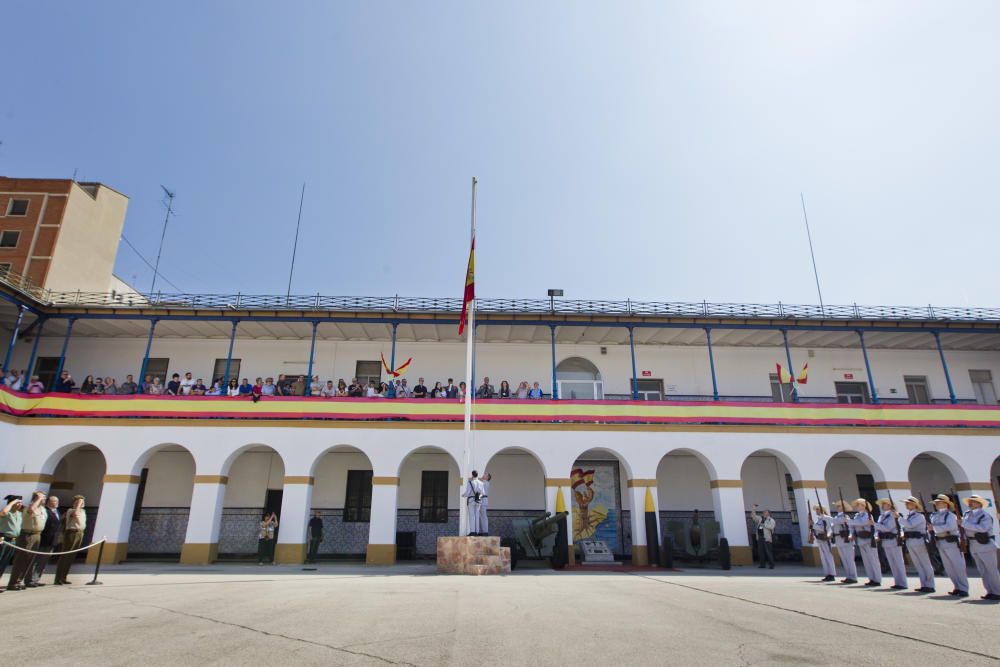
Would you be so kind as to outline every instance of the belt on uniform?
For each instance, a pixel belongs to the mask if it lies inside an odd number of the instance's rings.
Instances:
[[[870,531],[856,531],[856,537],[860,538],[861,539],[868,539],[872,537],[872,532]]]
[[[947,542],[951,543],[955,543],[959,541],[959,537],[957,535],[945,534],[943,535],[936,535],[937,539]]]
[[[23,531],[22,529],[21,535],[37,535],[41,533],[41,531]]]
[[[75,529],[67,528],[62,532],[82,532],[82,529]]]
[[[895,531],[877,531],[879,535],[883,537],[883,539],[887,536],[896,536],[896,535]]]
[[[904,539],[924,539],[924,533],[917,531],[904,531]]]

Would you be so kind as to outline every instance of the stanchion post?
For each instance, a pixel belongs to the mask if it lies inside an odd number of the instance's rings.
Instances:
[[[103,554],[104,546],[107,539],[103,539],[100,543],[93,581],[87,582],[86,586],[87,585],[100,585],[104,582],[98,581],[98,577],[101,565]]]

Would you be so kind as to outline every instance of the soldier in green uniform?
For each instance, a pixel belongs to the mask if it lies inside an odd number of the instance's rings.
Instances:
[[[44,505],[46,494],[40,491],[33,492],[31,504],[22,508],[22,521],[21,532],[16,541],[16,546],[31,551],[37,551],[41,539],[40,535],[46,523],[47,517]],[[8,591],[22,590],[26,587],[20,583],[34,563],[35,555],[19,550],[14,558],[13,568],[7,586]],[[34,587],[38,584],[30,584],[29,587]]]
[[[73,551],[81,546],[87,523],[84,496],[76,495],[73,500],[73,505],[64,515],[62,548],[64,552]],[[70,585],[67,577],[71,567],[78,554],[74,553],[64,553],[59,560],[55,576],[55,585]]]

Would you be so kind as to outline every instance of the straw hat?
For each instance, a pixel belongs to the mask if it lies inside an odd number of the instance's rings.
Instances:
[[[923,511],[923,506],[919,499],[911,495],[904,499],[904,504],[913,504],[917,509],[917,511]]]
[[[852,505],[856,508],[860,506],[868,512],[872,512],[872,507],[870,503],[866,499],[862,498],[858,498],[852,501]]]
[[[895,510],[895,503],[886,497],[877,499],[876,504],[880,506],[885,505],[891,506],[889,507]]]
[[[813,510],[818,512],[821,513],[825,512],[825,507],[819,504],[813,506]]]
[[[954,510],[955,506],[951,499],[947,495],[943,494],[939,494],[931,501],[935,506],[939,503],[945,503],[949,509]]]
[[[981,508],[986,508],[989,503],[981,496],[977,494],[973,494],[968,497],[963,499],[963,501],[968,507],[971,502],[975,502],[979,504]]]
[[[851,508],[846,504],[848,503],[838,500],[831,501],[831,505],[834,509],[842,511],[847,511]]]

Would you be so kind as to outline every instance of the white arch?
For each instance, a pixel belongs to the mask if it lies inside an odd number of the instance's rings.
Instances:
[[[334,453],[359,453],[364,455],[369,465],[374,469],[372,458],[363,448],[353,444],[341,443],[329,447],[318,453],[311,463],[309,470],[309,476],[315,477],[316,470],[320,462],[327,454]]]
[[[530,448],[518,445],[512,445],[500,449],[490,454],[484,466],[484,470],[488,469],[489,465],[497,455],[508,453],[523,453],[531,456],[541,469],[544,477],[548,477],[545,464],[539,454]]]
[[[70,453],[82,447],[88,446],[93,447],[101,454],[105,467],[105,474],[107,474],[108,460],[108,454],[98,446],[90,442],[78,441],[60,447],[51,453],[45,461],[40,471],[43,474],[53,474],[59,463]]]
[[[399,476],[405,463],[410,456],[414,454],[433,453],[442,453],[447,455],[458,469],[461,476],[462,465],[451,452],[447,448],[437,445],[418,445],[405,453],[400,460],[397,466],[396,472],[396,476]]]
[[[829,475],[829,467],[832,461],[838,456],[843,455],[847,455],[857,459],[868,469],[876,482],[882,482],[886,481],[886,476],[880,465],[869,455],[858,450],[844,449],[833,454],[828,458],[824,468],[824,479]]]
[[[178,447],[190,455],[195,464],[195,471],[198,471],[198,460],[193,451],[187,447],[178,443],[172,442],[164,442],[149,447],[136,457],[135,461],[130,468],[130,474],[138,476],[147,465],[149,461],[154,455],[168,447]]]
[[[715,467],[711,460],[703,453],[694,449],[683,447],[679,447],[670,450],[660,457],[656,467],[657,471],[663,464],[665,459],[672,454],[680,454],[693,456],[700,461],[707,471],[710,480],[718,479],[718,475]]]
[[[244,453],[255,448],[266,448],[273,454],[277,455],[282,464],[283,468],[287,469],[287,466],[280,452],[274,447],[265,443],[249,443],[237,448],[231,452],[229,454],[223,463],[220,473],[223,476],[228,476],[231,467],[236,460],[240,456]]]
[[[632,467],[627,458],[622,454],[620,450],[604,445],[597,445],[586,449],[577,453],[571,460],[565,470],[568,475],[572,470],[573,464],[588,452],[595,451],[602,451],[613,455],[621,465],[627,479],[633,479]]]
[[[799,467],[796,465],[792,456],[782,450],[770,447],[755,450],[746,455],[740,467],[740,475],[742,480],[744,473],[744,469],[748,460],[754,456],[763,453],[777,458],[785,467],[792,476],[793,480],[803,480]]]
[[[921,456],[925,455],[935,459],[942,464],[943,464],[950,474],[954,483],[958,484],[972,481],[962,465],[955,459],[951,456],[942,452],[927,450],[918,453],[912,457],[907,468],[907,479],[910,480],[914,463]]]

